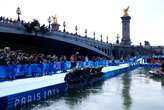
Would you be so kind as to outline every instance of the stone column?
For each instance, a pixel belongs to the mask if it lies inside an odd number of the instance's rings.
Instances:
[[[123,16],[122,18],[121,16],[122,22],[122,36],[121,45],[128,46],[132,45],[131,44],[130,35],[130,21],[131,17],[129,16]]]

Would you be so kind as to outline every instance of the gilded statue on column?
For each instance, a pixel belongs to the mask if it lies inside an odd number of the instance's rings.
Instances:
[[[124,15],[122,16],[129,16],[128,12],[129,8],[129,6],[125,9],[124,10]]]
[[[52,33],[54,31],[59,31],[59,26],[61,25],[57,23],[57,16],[55,15],[56,16],[52,16],[53,23],[51,25],[51,29]]]
[[[51,17],[53,18],[53,23],[57,23],[57,19],[56,15]]]

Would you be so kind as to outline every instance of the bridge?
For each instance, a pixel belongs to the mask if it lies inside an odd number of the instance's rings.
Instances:
[[[101,41],[96,40],[92,38],[90,38],[86,36],[84,37],[79,35],[66,32],[56,31],[53,32],[49,31],[45,34],[37,33],[37,37],[39,38],[43,38],[53,40],[59,41],[71,44],[88,49],[103,56],[110,57],[112,56],[112,44],[110,43],[106,43],[101,40]],[[11,33],[19,35],[25,35],[36,36],[36,33],[34,32],[31,33],[27,32],[24,26],[24,25],[19,22],[15,23],[11,23],[4,21],[0,21],[0,33]]]
[[[24,41],[24,43],[28,41],[31,44],[26,46],[29,48],[32,43],[31,43],[32,41],[34,45],[36,42],[35,43],[34,41],[37,41],[37,43],[40,43],[39,46],[39,47],[44,48],[46,48],[45,50],[50,47],[52,48],[54,48],[49,51],[58,52],[62,55],[68,55],[73,54],[77,51],[79,51],[83,53],[81,54],[93,56],[96,55],[100,55],[108,57],[113,57],[118,58],[130,56],[147,55],[160,55],[164,53],[163,48],[163,47],[160,48],[155,46],[151,46],[147,47],[140,45],[141,46],[127,45],[120,45],[119,41],[117,44],[113,44],[101,41],[96,40],[93,38],[85,36],[81,36],[76,33],[75,34],[66,32],[64,31],[62,32],[58,30],[54,31],[49,31],[43,34],[40,32],[30,32],[32,33],[27,32],[27,31],[24,25],[20,22],[13,23],[5,21],[0,20],[0,41],[1,41],[7,37],[6,42],[8,42],[12,37],[12,40],[14,40],[14,36],[12,34],[15,34],[16,37],[15,38],[17,39],[19,35],[19,42],[16,43],[18,44]],[[47,45],[49,45],[49,47],[44,47]],[[6,35],[2,34],[5,33],[6,33]],[[26,34],[26,37],[22,37],[25,36]],[[56,43],[57,45],[57,46],[55,45]],[[11,35],[9,36],[10,33]]]

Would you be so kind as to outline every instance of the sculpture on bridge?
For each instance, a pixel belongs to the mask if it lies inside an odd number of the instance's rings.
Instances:
[[[125,9],[124,10],[124,15],[122,16],[129,16],[128,12],[129,8],[129,6]]]
[[[51,25],[52,28],[51,29],[52,33],[54,31],[59,31],[59,26],[61,25],[57,23],[57,19],[56,15],[54,16],[52,16],[53,22]]]
[[[57,19],[56,15],[51,17],[53,18],[53,23],[57,23]]]

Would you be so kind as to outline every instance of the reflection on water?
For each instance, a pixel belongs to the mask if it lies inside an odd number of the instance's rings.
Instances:
[[[139,68],[137,69],[123,74],[110,79],[105,81],[106,82],[99,82],[89,87],[80,89],[63,95],[59,95],[49,99],[42,101],[30,104],[20,108],[22,110],[163,110],[164,106],[164,78],[157,77],[153,77],[148,74],[149,69]]]
[[[122,94],[124,107],[125,107],[125,110],[130,110],[130,107],[132,103],[130,93],[131,79],[131,75],[128,73],[127,73],[122,76],[123,84]]]
[[[95,93],[100,93],[102,90],[102,86],[104,82],[100,81],[96,83],[85,88],[81,88],[77,90],[67,93],[58,95],[53,97],[52,98],[37,102],[36,102],[22,106],[18,108],[15,109],[18,110],[41,110],[39,109],[44,110],[44,109],[49,110],[53,110],[51,109],[55,110],[57,109],[58,110],[71,110],[77,107],[74,106],[80,105],[83,101],[87,100],[87,98],[90,94],[95,95],[97,94]],[[56,107],[56,105],[59,106],[61,107]],[[13,110],[15,110],[14,108]]]
[[[89,95],[91,94],[95,94],[101,92],[102,88],[103,82],[99,82],[95,84],[86,88],[81,89],[73,91],[74,92],[67,93],[65,94],[63,98],[64,98],[66,104],[67,104],[71,107],[76,106],[78,104],[82,103],[82,101],[86,100]]]

